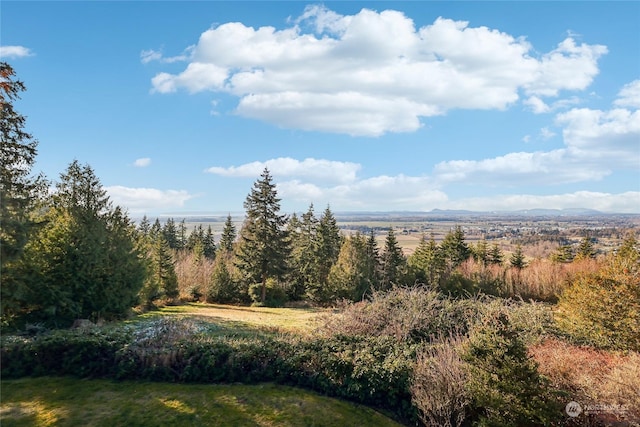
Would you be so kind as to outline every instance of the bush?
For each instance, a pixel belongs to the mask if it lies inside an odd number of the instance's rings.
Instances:
[[[618,269],[613,265],[596,274],[587,274],[579,276],[571,282],[562,294],[557,307],[556,318],[559,329],[577,342],[596,346],[602,348],[640,351],[640,273],[632,270]]]
[[[264,303],[261,299],[262,285],[261,283],[256,283],[249,286],[249,295],[254,304],[259,305],[263,305],[267,307],[282,307],[286,303],[288,299],[286,291],[275,279],[268,279],[266,283],[266,293]]]
[[[433,345],[423,349],[418,353],[411,383],[412,402],[419,411],[421,420],[427,425],[447,427],[460,426],[465,421],[470,399],[466,389],[468,378],[464,363],[459,357],[457,349],[465,338],[459,336],[454,336],[440,341]]]
[[[497,312],[492,315],[486,316],[482,323],[471,333],[468,341],[463,345],[461,357],[467,364],[468,380],[466,388],[471,400],[475,414],[481,426],[527,426],[548,425],[557,420],[561,413],[559,401],[551,389],[546,379],[539,375],[536,362],[528,355],[526,346],[520,337],[517,329],[511,324],[508,314],[503,312]]]

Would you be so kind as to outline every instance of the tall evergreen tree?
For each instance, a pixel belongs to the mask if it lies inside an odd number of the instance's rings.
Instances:
[[[47,224],[28,246],[28,266],[30,273],[37,277],[37,286],[33,286],[30,298],[32,305],[32,313],[41,317],[43,321],[67,322],[77,318],[112,318],[124,315],[128,309],[137,303],[137,299],[144,277],[144,270],[135,240],[135,228],[120,208],[112,208],[110,201],[90,166],[81,167],[75,160],[62,175],[55,194],[52,199],[52,206],[46,214]]]
[[[478,241],[472,251],[475,261],[485,266],[489,263],[489,250],[487,240],[483,239]]]
[[[327,277],[331,268],[338,258],[342,243],[342,237],[336,219],[328,205],[321,217],[317,227],[316,248],[317,280],[319,283],[326,284]]]
[[[187,241],[188,236],[187,235],[187,228],[185,219],[183,218],[178,226],[177,231],[177,249],[181,250],[185,248]]]
[[[209,225],[205,234],[203,238],[203,248],[204,256],[208,259],[214,259],[216,254],[216,247],[215,240],[211,225]]]
[[[399,281],[403,279],[404,270],[406,263],[406,259],[399,245],[392,227],[390,228],[385,242],[385,246],[382,258],[382,272],[381,289],[389,289],[394,284],[398,284]]]
[[[140,233],[144,236],[148,236],[150,234],[151,228],[151,224],[147,216],[145,215],[144,215],[137,228],[139,232]]]
[[[366,241],[366,246],[367,262],[366,271],[367,277],[373,287],[376,288],[379,286],[380,276],[380,258],[379,251],[376,238],[375,231],[372,229]]]
[[[236,228],[232,221],[232,218],[230,214],[228,214],[225,223],[219,245],[220,250],[223,250],[229,253],[233,252],[234,243],[237,237]]]
[[[37,153],[37,140],[24,130],[26,118],[13,109],[13,103],[26,88],[21,81],[16,79],[14,69],[7,62],[0,62],[0,232],[0,276],[2,283],[0,290],[0,319],[7,320],[19,311],[19,301],[27,284],[16,270],[17,266],[12,264],[20,258],[26,244],[36,225],[32,214],[45,188],[45,182],[42,176],[32,177],[31,172]]]
[[[176,226],[173,218],[168,218],[163,227],[162,232],[163,236],[171,249],[179,249],[180,246],[179,241],[178,230]]]
[[[295,214],[288,223],[288,230],[291,243],[290,274],[290,284],[288,292],[291,299],[296,300],[300,299],[308,292],[310,299],[316,299],[315,293],[322,289],[317,280],[316,240],[318,225],[318,221],[315,216],[313,203],[302,216],[301,221]]]
[[[246,218],[240,231],[240,240],[236,251],[238,267],[249,282],[261,284],[261,302],[264,303],[266,299],[266,283],[269,278],[280,279],[287,273],[288,260],[290,253],[290,248],[285,227],[287,222],[286,215],[280,214],[280,200],[277,196],[276,187],[267,168],[265,168],[260,178],[255,183],[244,203]]]

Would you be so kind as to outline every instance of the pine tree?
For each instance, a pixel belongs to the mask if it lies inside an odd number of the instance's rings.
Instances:
[[[375,231],[372,229],[366,241],[366,252],[367,256],[366,275],[367,279],[371,284],[373,288],[379,287],[380,275],[380,258],[379,251],[376,238]]]
[[[404,268],[406,264],[406,260],[401,248],[399,245],[394,233],[393,228],[390,228],[385,242],[385,247],[382,258],[382,272],[381,289],[389,289],[392,285],[396,284],[403,279]]]
[[[521,244],[518,244],[514,253],[511,255],[510,260],[510,265],[515,268],[520,269],[524,268],[526,265],[524,253],[523,253]]]
[[[228,213],[222,233],[221,239],[219,245],[220,250],[226,251],[229,253],[233,252],[234,243],[236,239],[236,230],[235,226],[232,221],[232,217]]]
[[[163,235],[159,235],[155,240],[153,244],[152,261],[153,259],[153,278],[157,286],[157,293],[156,298],[161,298],[165,297],[169,299],[174,299],[178,297],[178,284],[175,269],[175,263],[170,246]]]
[[[181,250],[185,248],[187,243],[187,228],[186,223],[184,218],[183,218],[180,223],[177,230],[177,249]]]
[[[259,283],[261,287],[261,302],[265,304],[266,296],[266,285],[268,279],[281,279],[287,272],[288,260],[290,253],[290,248],[285,227],[287,222],[286,215],[280,214],[280,200],[277,196],[277,192],[271,176],[267,168],[265,168],[259,180],[256,181],[244,204],[246,212],[246,218],[240,231],[240,240],[236,252],[239,269],[250,283]]]
[[[574,259],[573,247],[569,244],[563,244],[558,247],[555,252],[551,254],[551,260],[558,263],[571,263]]]
[[[140,233],[144,236],[148,236],[150,234],[151,228],[151,224],[147,216],[145,215],[144,215],[137,228],[139,232]]]

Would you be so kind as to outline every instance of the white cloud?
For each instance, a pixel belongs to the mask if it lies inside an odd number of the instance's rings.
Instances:
[[[530,107],[532,111],[536,114],[548,113],[551,109],[543,100],[536,96],[532,96],[523,101],[523,104]]]
[[[139,158],[134,161],[133,165],[137,167],[146,167],[150,165],[151,163],[151,159],[149,158]]]
[[[307,158],[301,161],[287,157],[283,158],[270,159],[264,162],[255,162],[244,164],[239,166],[223,167],[212,167],[205,170],[205,172],[228,177],[244,177],[255,178],[259,176],[266,167],[274,177],[298,177],[318,181],[347,183],[355,180],[357,172],[362,168],[359,164],[348,162],[342,162],[319,159]]]
[[[560,43],[553,51],[536,58],[532,47],[526,39],[485,27],[470,27],[468,22],[439,18],[432,24],[417,29],[413,21],[401,12],[388,10],[380,12],[364,9],[354,15],[342,16],[322,6],[311,6],[287,28],[261,27],[256,29],[237,22],[223,24],[205,31],[190,52],[191,63],[179,74],[159,73],[152,80],[152,92],[167,93],[183,89],[193,93],[203,91],[225,92],[239,97],[238,114],[289,128],[369,136],[377,136],[389,132],[411,132],[421,127],[421,118],[442,114],[451,109],[504,109],[518,101],[521,90],[529,96],[525,104],[540,112],[549,108],[542,97],[557,96],[561,90],[584,90],[598,73],[597,60],[608,50],[603,46],[577,43],[570,37]],[[154,51],[143,51],[142,60],[160,60],[162,56]]]
[[[631,191],[617,194],[587,191],[579,191],[571,193],[550,195],[532,195],[528,194],[516,195],[499,195],[488,197],[467,198],[447,203],[447,209],[465,209],[479,211],[505,211],[539,209],[560,209],[583,208],[595,209],[602,212],[623,213],[640,213],[640,192]]]
[[[634,81],[624,86],[621,90],[618,95],[618,99],[614,100],[614,105],[621,107],[640,108],[640,80],[634,80]]]
[[[434,178],[440,182],[480,182],[491,185],[506,183],[512,186],[534,182],[538,184],[561,184],[602,179],[617,169],[640,169],[640,110],[632,110],[617,108],[606,111],[583,108],[575,108],[556,115],[555,121],[557,125],[562,127],[562,134],[565,147],[547,152],[519,152],[482,160],[457,160],[441,162],[434,167]],[[540,137],[546,139],[553,137],[555,133],[546,128],[541,128]],[[621,93],[622,97],[633,92],[635,82],[625,86]],[[527,135],[525,142],[531,139]]]
[[[33,56],[34,54],[30,49],[22,46],[0,46],[0,58],[10,59],[14,59],[24,57]]]
[[[171,63],[189,60],[191,56],[194,46],[189,46],[183,53],[183,54],[171,57],[167,57],[163,56],[162,51],[157,51],[152,49],[146,50],[142,50],[140,54],[141,63],[146,64],[153,61],[158,61],[164,63]]]
[[[154,61],[160,60],[162,57],[162,53],[157,51],[151,50],[142,50],[140,54],[141,62],[145,64]]]
[[[151,188],[135,188],[120,186],[109,186],[104,188],[115,205],[118,205],[128,209],[131,213],[141,213],[153,211],[159,209],[164,209],[180,207],[184,206],[185,202],[195,197],[184,190],[162,190]]]

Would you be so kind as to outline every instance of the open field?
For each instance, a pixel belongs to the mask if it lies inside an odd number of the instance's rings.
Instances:
[[[185,305],[164,307],[157,311],[150,312],[140,316],[139,320],[161,316],[186,316],[214,323],[226,329],[233,329],[240,330],[255,329],[271,331],[303,333],[310,332],[317,324],[317,320],[328,312],[328,310],[317,308],[277,308],[242,306],[232,306],[216,304],[190,303]]]
[[[326,397],[307,391],[273,384],[247,385],[189,385],[179,384],[99,380],[80,380],[76,379],[43,377],[2,381],[2,397],[0,405],[0,423],[3,427],[32,426],[103,426],[107,427],[118,426],[290,426],[348,426],[359,425],[387,427],[400,425],[369,408]]]

